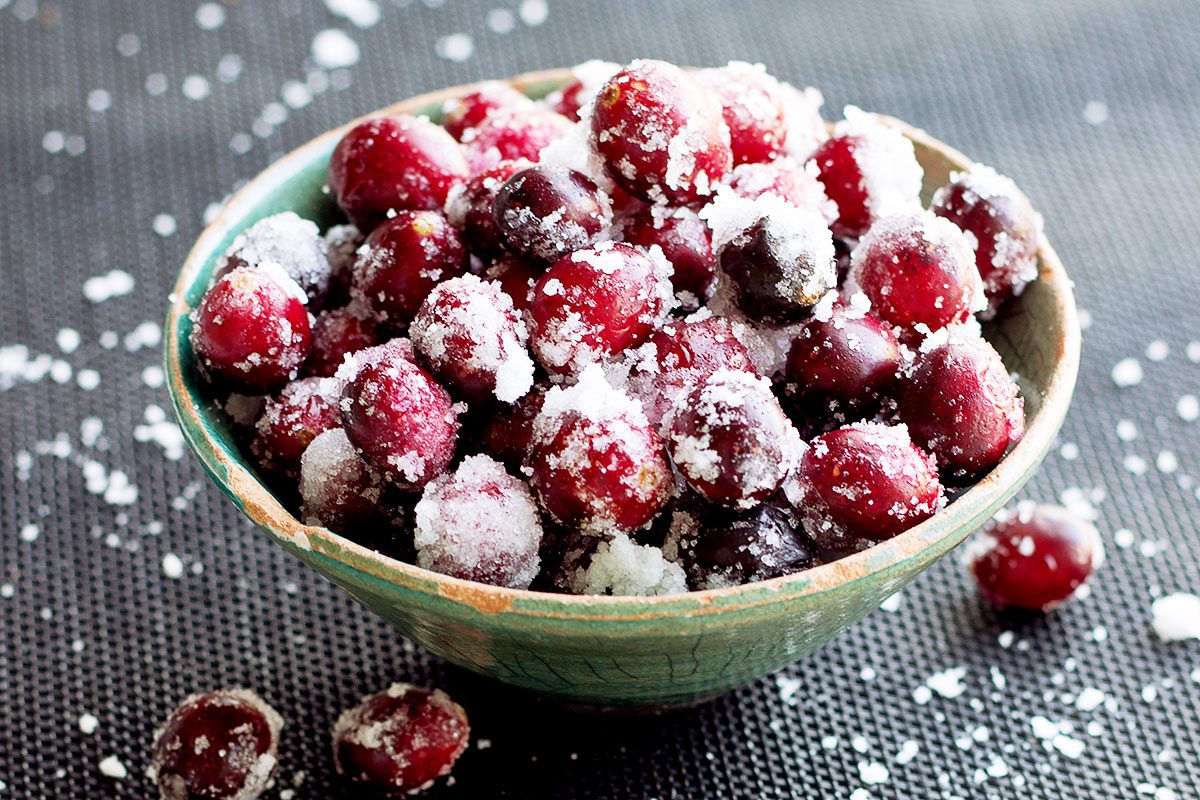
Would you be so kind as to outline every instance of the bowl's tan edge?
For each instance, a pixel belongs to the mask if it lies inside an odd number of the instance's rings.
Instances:
[[[662,605],[692,605],[679,613],[700,614],[754,607],[815,593],[880,572],[958,534],[960,539],[971,533],[963,529],[982,508],[1013,495],[1048,451],[1066,415],[1079,366],[1080,332],[1069,276],[1044,235],[1039,245],[1040,279],[1051,284],[1063,333],[1058,345],[1059,359],[1046,391],[1024,437],[992,472],[939,514],[896,537],[857,554],[789,576],[741,586],[660,597],[573,596],[491,586],[441,575],[389,558],[320,527],[306,526],[290,514],[242,463],[208,433],[203,408],[190,401],[180,357],[179,319],[190,312],[185,293],[206,259],[244,212],[268,197],[277,182],[308,161],[313,151],[325,149],[360,120],[385,114],[405,113],[465,95],[480,85],[472,83],[423,94],[360,117],[311,140],[274,163],[235,194],[202,233],[185,260],[171,298],[164,349],[171,396],[186,434],[195,451],[214,475],[225,475],[228,490],[239,499],[245,514],[289,549],[312,549],[378,579],[467,604],[483,614],[511,611],[530,616],[620,621],[659,617]],[[923,131],[896,119],[879,115],[880,119],[923,146],[939,152],[964,169],[972,160]],[[555,69],[526,73],[509,80],[518,90],[534,84],[569,81],[569,69]]]

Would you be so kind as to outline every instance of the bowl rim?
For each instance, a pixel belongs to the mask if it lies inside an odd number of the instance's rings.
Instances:
[[[315,550],[349,568],[390,584],[465,604],[482,613],[511,612],[542,618],[624,621],[660,618],[676,612],[691,615],[748,608],[800,598],[882,573],[936,546],[955,547],[974,530],[970,523],[985,509],[997,509],[1017,492],[1048,451],[1066,415],[1079,367],[1081,334],[1070,279],[1044,234],[1038,243],[1039,280],[1050,283],[1063,334],[1057,344],[1058,359],[1047,386],[1022,439],[989,474],[932,517],[893,538],[842,559],[782,577],[730,587],[654,597],[563,594],[494,586],[443,575],[388,557],[322,527],[305,525],[290,513],[243,463],[243,456],[214,437],[208,429],[206,408],[192,401],[181,354],[180,321],[192,311],[186,297],[204,265],[229,232],[283,183],[362,120],[390,114],[411,113],[467,94],[489,81],[479,81],[424,93],[370,112],[317,136],[271,164],[230,197],[199,236],[184,261],[172,291],[165,327],[164,353],[169,395],[190,448],[220,487],[233,497],[245,515],[288,549]],[[916,144],[936,152],[961,169],[973,162],[960,152],[904,121],[877,114],[879,120],[897,129]],[[504,80],[524,93],[532,87],[566,83],[573,75],[568,67],[526,73]]]

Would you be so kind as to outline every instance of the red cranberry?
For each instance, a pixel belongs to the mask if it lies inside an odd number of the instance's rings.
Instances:
[[[357,258],[357,252],[365,240],[364,234],[355,226],[350,224],[332,226],[324,236],[325,246],[330,268],[330,287],[324,308],[333,309],[340,308],[349,302],[353,271]]]
[[[578,121],[584,108],[590,109],[599,88],[621,68],[618,64],[599,60],[590,60],[572,68],[573,79],[559,90],[551,94],[547,99],[552,108],[573,121]]]
[[[668,265],[657,263],[640,250],[623,243],[605,242],[566,256],[549,269],[536,283],[530,310],[532,347],[540,363],[552,374],[574,374],[585,366],[643,343],[665,318],[671,303],[670,283],[667,277]]]
[[[191,342],[201,371],[210,379],[250,394],[267,393],[280,387],[293,377],[311,349],[311,327],[304,293],[294,281],[269,262],[259,269],[238,268],[219,279],[208,291],[192,316]]]
[[[251,691],[243,689],[221,689],[188,697],[175,709],[157,735],[148,774],[164,800],[254,800],[267,788],[277,764],[279,735],[284,721],[277,712]]]
[[[532,487],[543,509],[558,523],[594,532],[637,529],[651,520],[665,506],[675,486],[661,440],[646,420],[637,403],[608,386],[599,367],[591,366],[581,374],[579,383],[568,389],[551,388],[535,424],[529,457]]]
[[[536,384],[531,391],[514,404],[490,407],[485,410],[485,420],[480,431],[481,450],[507,465],[513,471],[519,470],[528,457],[529,447],[533,434],[534,421],[541,409],[548,386]]]
[[[379,546],[390,533],[401,531],[406,520],[403,509],[395,502],[384,479],[362,459],[341,427],[323,432],[315,437],[304,452],[300,468],[300,490],[303,516],[308,524],[320,525],[336,533],[353,538],[375,549],[385,549]]]
[[[511,176],[527,166],[529,162],[522,161],[504,161],[471,177],[460,191],[453,194],[447,204],[446,212],[451,223],[462,233],[462,237],[472,253],[482,258],[495,257],[503,252],[503,243],[493,215],[497,192]]]
[[[985,598],[1000,606],[1046,611],[1071,598],[1101,564],[1104,554],[1102,541],[1095,527],[1076,513],[1058,506],[1020,503],[1014,513],[1002,515],[999,520],[980,533],[967,549],[967,562]]]
[[[362,318],[351,309],[345,307],[326,311],[318,315],[312,328],[312,349],[304,367],[304,373],[309,376],[332,377],[343,361],[345,356],[379,343],[379,338],[374,321]]]
[[[316,225],[290,211],[263,218],[237,236],[224,257],[219,261],[214,280],[239,267],[257,268],[268,261],[278,266],[301,287],[313,308],[320,308],[324,302],[330,285],[331,269],[325,244]]]
[[[370,234],[361,252],[354,276],[355,293],[383,320],[397,327],[403,327],[409,323],[429,293],[437,283],[463,274],[467,271],[468,255],[456,231],[440,213],[432,211],[404,211],[382,224]]]
[[[614,181],[633,195],[650,201],[674,204],[691,204],[713,193],[716,185],[733,164],[728,127],[724,123],[720,107],[692,77],[676,66],[657,60],[636,60],[612,77],[598,93],[591,121],[593,145]]]
[[[952,175],[952,182],[936,192],[929,210],[953,222],[974,238],[975,259],[989,303],[988,316],[993,316],[998,308],[1012,296],[1019,294],[1029,282],[1037,277],[1037,250],[1042,230],[1042,218],[1033,208],[1025,194],[1008,178],[981,164],[976,164],[966,171]]]
[[[888,323],[900,327],[908,338],[966,320],[982,305],[981,283],[968,242],[960,230],[948,221],[925,212],[918,215],[891,217],[876,224],[853,251],[850,278],[871,301],[872,311]]]
[[[811,567],[814,562],[813,553],[797,530],[790,514],[778,506],[765,503],[746,510],[733,510],[724,507],[698,504],[675,513],[664,551],[667,557],[682,564],[692,590],[712,590],[789,575]]]
[[[504,183],[497,193],[493,212],[495,225],[506,248],[526,260],[544,264],[552,264],[567,254],[593,243],[612,223],[612,210],[608,198],[591,179],[579,172],[556,165],[534,165],[518,172]]]
[[[715,282],[716,274],[710,230],[695,211],[685,207],[667,208],[660,206],[645,206],[621,220],[621,239],[627,243],[647,248],[657,245],[674,268],[671,280],[676,295],[685,309],[696,310],[710,298]]]
[[[539,553],[542,537],[538,508],[526,483],[510,475],[501,464],[485,455],[474,455],[466,458],[453,473],[439,477],[427,486],[415,509],[416,521],[415,543],[418,566],[457,578],[512,588],[528,588],[540,569]]]
[[[459,145],[446,131],[424,118],[405,115],[379,118],[360,123],[345,135],[334,150],[329,167],[329,185],[341,209],[361,229],[367,232],[386,219],[390,211],[442,209],[450,190],[468,178],[468,166]]]
[[[336,386],[320,378],[313,377],[298,380],[288,384],[280,393],[267,401],[256,423],[256,434],[250,448],[261,466],[266,472],[298,478],[302,454],[317,435],[327,430],[341,426]]]
[[[582,81],[578,79],[574,79],[552,95],[551,107],[556,111],[572,121],[578,121],[580,117],[580,111],[582,107],[582,97],[585,92],[585,87]]]
[[[826,313],[814,315],[797,329],[788,354],[784,375],[788,394],[806,414],[845,422],[868,415],[878,408],[881,396],[895,383],[902,366],[900,346],[890,328],[868,313],[837,301]]]
[[[499,109],[517,109],[531,106],[532,102],[509,84],[501,81],[487,81],[479,85],[478,89],[460,98],[447,100],[443,108],[444,114],[442,126],[461,142],[467,131],[479,127],[489,115]]]
[[[470,729],[465,711],[440,690],[430,690],[398,683],[381,692],[364,698],[360,704],[340,715],[333,731],[334,759],[339,773],[386,796],[396,797],[417,793],[431,786],[437,778],[447,775],[468,744]]]
[[[342,395],[341,408],[346,434],[372,466],[381,471],[402,488],[418,489],[445,470],[453,457],[458,428],[457,418],[449,393],[416,363],[408,340],[399,339],[359,353],[338,375],[346,374],[347,382]]]
[[[779,82],[767,73],[761,64],[756,65],[735,61],[722,68],[700,70],[696,75],[698,82],[715,96],[722,106],[723,116],[731,135],[731,146],[734,164],[771,161],[780,154],[787,134],[782,93]]]
[[[891,538],[934,514],[943,505],[943,494],[932,459],[914,446],[904,426],[891,427],[874,423],[856,423],[816,437],[801,458],[795,481],[786,486],[789,498],[800,515],[806,532],[822,547],[833,550],[864,546]]]
[[[492,395],[504,402],[517,401],[533,384],[534,365],[526,347],[527,332],[509,297],[494,283],[481,281],[477,276],[467,275],[439,284],[428,296],[412,323],[410,334],[415,349],[434,374],[459,396],[471,402],[479,402]]]
[[[910,377],[901,383],[897,397],[899,415],[908,426],[914,441],[935,454],[944,482],[956,485],[972,482],[998,464],[1010,445],[1020,440],[1024,432],[1023,401],[1000,356],[991,345],[978,336],[952,335],[944,343],[918,355]]]
[[[747,372],[722,369],[697,385],[686,398],[669,413],[664,423],[664,436],[673,461],[689,485],[708,500],[724,505],[749,508],[776,492],[797,462],[802,446],[799,436],[772,393],[769,381]]]
[[[765,194],[775,194],[793,205],[819,212],[825,222],[831,224],[837,219],[837,207],[826,195],[814,163],[810,162],[803,165],[786,158],[768,163],[753,163],[740,165],[730,172],[729,185],[739,196],[753,200]]]
[[[502,109],[491,114],[481,126],[470,131],[464,135],[464,148],[472,173],[480,172],[506,160],[524,159],[533,162],[538,161],[542,148],[570,134],[572,122],[556,112],[534,108],[530,109]]]
[[[524,318],[528,320],[528,310],[532,302],[535,284],[543,272],[540,268],[509,253],[504,253],[484,273],[485,278],[496,283],[504,293],[512,299],[515,310],[521,313]]]
[[[821,114],[821,107],[825,101],[821,92],[813,87],[807,87],[802,90],[786,82],[781,82],[780,87],[783,103],[787,134],[785,145],[786,154],[790,157],[802,161],[806,160],[821,142],[829,138],[828,125]]]
[[[922,169],[916,160],[912,144],[901,133],[878,122],[874,117],[853,107],[847,107],[845,121],[838,125],[834,136],[821,144],[812,155],[827,195],[838,206],[839,216],[832,230],[841,238],[856,238],[863,235],[877,219],[901,213],[912,213],[919,209],[919,195],[922,183]]]

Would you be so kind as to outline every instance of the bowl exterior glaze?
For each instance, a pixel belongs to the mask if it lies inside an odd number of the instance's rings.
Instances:
[[[289,209],[324,226],[335,220],[335,207],[325,191],[327,159],[347,126],[321,136],[277,162],[238,193],[200,237],[182,269],[167,318],[166,362],[171,398],[187,441],[215,482],[254,523],[284,547],[418,643],[451,662],[501,681],[573,703],[610,707],[685,704],[715,696],[773,672],[809,654],[879,606],[882,601],[976,530],[1027,482],[1047,452],[1065,416],[1079,363],[1079,329],[1068,278],[1049,244],[1043,240],[1039,254],[1041,276],[987,333],[1010,369],[1020,373],[1027,406],[1028,434],[994,471],[936,517],[887,542],[843,560],[796,575],[741,587],[661,598],[576,597],[497,588],[456,580],[389,559],[324,529],[302,525],[268,491],[238,449],[227,419],[201,395],[188,339],[190,310],[200,301],[218,257],[239,232],[263,217]],[[883,118],[913,140],[925,173],[925,199],[968,161],[961,154],[902,122]],[[423,113],[438,120],[444,100],[472,91],[467,85],[415,98],[375,113]],[[512,83],[531,96],[540,97],[569,80],[565,69],[519,76]]]

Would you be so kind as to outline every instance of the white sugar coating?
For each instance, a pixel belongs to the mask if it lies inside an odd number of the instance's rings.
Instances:
[[[560,419],[565,415],[575,413],[593,421],[624,420],[642,428],[648,424],[640,402],[615,388],[608,381],[604,371],[598,364],[591,364],[584,368],[574,385],[566,388],[554,386],[549,389],[534,425],[535,437],[540,429],[548,439],[553,437]]]
[[[133,439],[140,443],[153,443],[160,447],[168,460],[177,461],[182,460],[185,450],[185,441],[181,430],[177,423],[167,418],[165,413],[159,406],[151,404],[145,408],[142,423],[134,427]]]
[[[324,0],[325,6],[330,13],[336,16],[347,20],[359,28],[370,28],[379,22],[381,17],[380,8],[375,0]]]
[[[86,735],[92,735],[99,729],[99,721],[97,717],[89,713],[83,713],[78,720],[78,726],[80,731]]]
[[[418,566],[439,572],[515,588],[528,588],[540,567],[538,552],[543,534],[537,507],[528,486],[522,481],[508,474],[502,465],[485,455],[468,456],[452,474],[442,475],[426,486],[422,498],[415,506],[416,528],[414,540]]]
[[[591,140],[591,118],[592,108],[590,103],[580,108],[580,120],[568,127],[562,136],[557,137],[539,151],[538,158],[539,163],[559,165],[579,172],[587,176],[606,194],[612,194],[615,185],[605,166],[605,162],[596,150]]]
[[[335,510],[346,504],[348,492],[368,493],[368,501],[375,502],[379,499],[380,489],[376,486],[363,490],[354,477],[362,475],[365,470],[362,460],[341,427],[323,432],[314,438],[301,457],[300,488],[306,520],[311,524],[333,525],[335,520],[321,518],[331,510]],[[349,479],[337,480],[338,476]]]
[[[1176,406],[1176,411],[1178,415],[1182,420],[1190,422],[1200,419],[1200,399],[1195,395],[1187,394],[1181,396],[1178,400]]]
[[[966,689],[963,679],[967,672],[967,668],[963,666],[958,666],[930,675],[924,684],[943,698],[953,699],[962,695]]]
[[[1027,197],[1012,179],[981,163],[974,163],[967,170],[951,172],[950,177],[952,184],[959,184],[966,190],[968,202],[972,194],[981,200],[988,201],[1007,198],[1020,208],[1019,214],[1032,220],[1033,228],[1030,234],[1035,241],[1041,236],[1044,224],[1042,216],[1034,210]],[[1001,231],[995,238],[993,262],[999,268],[1015,261],[1020,269],[1014,280],[1013,293],[1020,296],[1027,284],[1038,277],[1036,257],[1026,253],[1024,244]],[[939,189],[935,194],[932,202],[936,205],[951,187],[947,186]],[[975,249],[974,237],[968,233],[968,237]]]
[[[1089,712],[1094,710],[1102,705],[1107,697],[1105,693],[1093,687],[1085,687],[1078,695],[1075,702],[1075,707],[1084,712]]]
[[[178,556],[173,553],[166,553],[163,557],[161,562],[162,570],[165,576],[172,579],[178,579],[182,577],[184,573],[184,566],[182,561]]]
[[[335,28],[321,31],[314,36],[310,49],[313,61],[318,66],[330,70],[351,67],[359,62],[361,55],[360,46],[344,31]]]
[[[1200,596],[1190,593],[1178,592],[1156,599],[1152,605],[1152,626],[1155,633],[1160,640],[1167,643],[1196,639],[1200,639]]]
[[[468,370],[472,375],[486,375],[494,384],[493,394],[502,402],[514,402],[524,396],[533,385],[535,367],[526,346],[527,331],[513,305],[511,297],[500,289],[496,282],[486,282],[473,275],[464,275],[434,286],[415,318],[409,331],[413,345],[439,372]]]
[[[124,296],[132,292],[135,286],[135,281],[132,275],[122,270],[116,269],[102,275],[93,276],[84,281],[82,288],[83,293],[86,299],[93,303],[100,303],[116,297]]]
[[[876,785],[886,783],[890,777],[889,772],[886,766],[877,762],[860,762],[858,765],[859,776],[863,783],[870,785]]]
[[[800,163],[785,158],[768,163],[749,163],[738,165],[727,175],[727,183],[736,182],[740,194],[756,196],[766,193],[776,193],[774,186],[782,171],[796,177],[787,182],[799,194],[788,199],[795,204],[818,212],[828,225],[838,218],[838,207],[827,195],[819,178],[819,170],[815,161]]]
[[[802,90],[786,82],[780,82],[787,136],[785,142],[785,153],[799,161],[805,161],[816,147],[829,136],[828,127],[821,115],[821,108],[824,102],[823,94],[814,87],[807,87]]]
[[[99,762],[98,768],[103,776],[117,780],[124,780],[128,775],[128,771],[120,759],[115,756],[108,756]]]
[[[844,119],[835,125],[835,136],[861,136],[861,142],[855,151],[855,159],[862,174],[867,206],[873,220],[894,215],[917,213],[920,209],[920,194],[924,173],[916,158],[913,144],[898,130],[882,123],[875,116],[851,105],[844,108]]]
[[[616,596],[658,596],[688,592],[683,567],[666,559],[660,548],[636,543],[625,533],[618,532],[597,547],[588,566],[579,570],[573,578],[572,590],[579,594],[610,594]]]
[[[474,54],[474,41],[471,35],[463,32],[457,32],[439,38],[435,44],[435,51],[439,57],[454,62],[465,62]]]
[[[1112,367],[1111,377],[1115,385],[1122,388],[1132,387],[1141,383],[1144,377],[1144,373],[1141,364],[1137,359],[1130,357],[1119,361]]]
[[[300,217],[294,212],[288,211],[263,218],[237,236],[226,252],[225,259],[236,257],[249,266],[260,270],[269,271],[277,279],[280,273],[290,277],[297,287],[311,287],[322,293],[329,285],[330,265],[326,252],[326,245],[315,223]],[[307,303],[307,298],[302,288],[299,296]],[[280,281],[288,289],[287,281]]]

